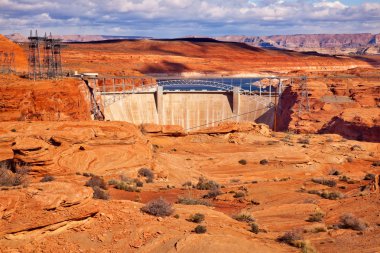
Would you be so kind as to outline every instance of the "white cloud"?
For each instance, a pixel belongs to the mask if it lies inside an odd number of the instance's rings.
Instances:
[[[212,35],[225,33],[256,34],[254,33],[279,34],[285,31],[294,31],[298,33],[311,32],[310,27],[314,27],[313,31],[326,32],[343,32],[354,29],[358,32],[380,32],[380,3],[368,2],[364,0],[362,4],[356,5],[346,5],[337,0],[311,0],[307,1],[297,0],[108,0],[57,0],[53,1],[15,0],[0,0],[0,20],[8,20],[10,25],[0,24],[0,32],[24,29],[28,27],[47,27],[64,32],[78,30],[78,33],[86,29],[100,33],[104,32],[127,33],[137,32],[141,35],[147,35],[152,36],[173,34],[176,36],[187,35],[191,32],[198,35],[198,30]]]

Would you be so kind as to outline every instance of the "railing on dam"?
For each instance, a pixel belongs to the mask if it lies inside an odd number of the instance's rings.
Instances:
[[[145,77],[104,77],[100,78],[92,78],[88,80],[96,92],[102,95],[112,95],[113,99],[104,100],[104,106],[108,106],[113,103],[118,101],[123,95],[128,94],[145,93],[156,92],[158,87],[163,87],[165,93],[168,92],[209,92],[218,91],[231,92],[235,87],[239,87],[239,92],[243,95],[249,95],[258,97],[270,97],[280,95],[283,90],[283,83],[280,78],[268,77],[270,78],[206,78],[160,79]],[[266,99],[260,99],[264,101]]]

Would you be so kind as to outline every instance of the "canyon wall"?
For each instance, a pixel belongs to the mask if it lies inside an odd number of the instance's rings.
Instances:
[[[309,34],[287,35],[259,36],[226,36],[216,37],[215,39],[222,41],[237,42],[245,43],[252,46],[268,48],[277,48],[293,50],[302,52],[309,51],[314,51],[319,53],[332,54],[380,54],[380,34],[361,33],[363,34]]]

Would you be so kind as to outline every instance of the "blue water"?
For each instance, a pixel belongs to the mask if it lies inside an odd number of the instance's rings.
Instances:
[[[211,79],[183,79],[181,81],[185,82],[187,80],[191,82],[196,82],[199,80],[200,84],[203,81],[209,82],[213,82],[212,86],[207,85],[195,84],[197,85],[189,84],[184,84],[166,85],[161,83],[160,85],[164,87],[164,90],[173,91],[178,90],[185,91],[194,90],[198,91],[203,90],[211,91],[224,90],[224,88],[212,87],[213,85],[219,85],[214,83],[220,83],[231,86],[236,86],[241,88],[247,91],[259,91],[260,88],[252,84],[260,80],[260,78],[219,78]],[[157,82],[173,81],[173,79],[158,79]],[[262,88],[262,92],[269,91],[270,87],[265,87],[267,88]],[[273,86],[272,89],[273,92]]]

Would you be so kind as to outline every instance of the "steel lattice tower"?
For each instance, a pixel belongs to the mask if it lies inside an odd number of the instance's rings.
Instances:
[[[298,114],[301,115],[303,111],[307,111],[308,112],[310,111],[309,100],[309,94],[307,86],[307,77],[301,77],[300,83],[299,85],[300,95],[300,99],[298,105]]]
[[[56,78],[62,76],[61,53],[61,40],[57,39],[53,39],[52,35],[47,36],[45,32],[45,37],[38,37],[37,30],[34,37],[31,32],[31,36],[27,39],[29,39],[29,78],[35,80],[41,78]],[[42,47],[42,66],[41,62],[40,47]]]

